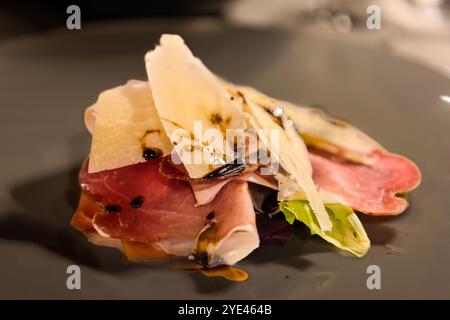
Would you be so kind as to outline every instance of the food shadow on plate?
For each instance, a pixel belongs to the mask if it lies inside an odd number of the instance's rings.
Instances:
[[[335,247],[317,235],[311,236],[310,230],[303,224],[296,222],[296,227],[294,233],[287,243],[283,245],[266,245],[262,246],[253,252],[246,260],[255,264],[276,263],[291,267],[303,271],[315,266],[314,264],[308,257],[313,254],[320,253],[335,253],[336,257],[343,256],[352,256],[352,255]],[[363,224],[372,246],[379,246],[384,247],[392,242],[396,237],[396,232],[394,227],[387,224],[401,218],[400,216],[383,218],[377,217],[373,217],[362,214],[357,214]],[[368,254],[370,256],[370,249]]]
[[[80,193],[78,182],[78,173],[80,164],[15,186],[10,193],[17,206],[13,209],[2,213],[0,220],[0,239],[30,242],[41,246],[78,264],[111,273],[117,273],[139,268],[161,268],[161,265],[155,265],[147,263],[131,263],[116,249],[94,246],[80,233],[70,227],[69,222],[76,208]],[[286,245],[266,245],[259,248],[243,261],[242,268],[248,263],[258,265],[269,263],[285,265],[302,271],[314,266],[313,262],[308,259],[308,255],[323,252],[336,252],[335,248],[318,237],[311,237],[307,228],[302,225],[298,225],[294,234]],[[403,215],[383,219],[365,216],[361,214],[359,216],[374,246],[384,246],[392,241],[395,237],[395,229],[387,224],[393,220],[402,219]],[[223,278],[208,278],[198,273],[187,274],[195,284],[198,291],[204,293],[220,292],[235,284]]]
[[[75,166],[14,186],[10,192],[11,197],[15,202],[13,209],[3,212],[0,217],[0,239],[30,242],[41,246],[78,264],[113,273],[126,271],[135,268],[143,268],[139,264],[129,263],[120,251],[114,249],[94,246],[80,233],[70,226],[70,220],[76,208],[80,193],[78,182],[78,176],[79,166]]]
[[[394,241],[397,235],[395,228],[395,221],[402,219],[408,214],[409,209],[405,209],[407,210],[401,214],[397,216],[379,217],[381,216],[371,216],[360,213],[359,212],[358,216],[368,236],[371,241],[371,246],[380,246],[384,247]]]

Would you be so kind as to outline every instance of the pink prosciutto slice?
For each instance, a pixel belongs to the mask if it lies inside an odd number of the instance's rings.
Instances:
[[[327,154],[310,151],[310,158],[313,168],[313,180],[322,194],[332,195],[333,199],[339,198],[339,202],[365,214],[374,215],[395,215],[404,211],[408,205],[408,201],[398,195],[408,192],[419,186],[421,178],[420,172],[415,164],[403,156],[378,150],[373,152],[370,156],[370,164],[359,164]],[[258,179],[257,183],[262,184],[262,176],[254,173],[227,179],[209,181],[205,180],[198,181],[194,180],[189,180],[197,201],[197,205],[205,204],[211,202],[227,183],[234,180],[251,180]]]
[[[358,164],[346,161],[339,161],[332,157],[327,157],[310,151],[310,158],[313,168],[313,178],[320,191],[321,190],[338,196],[342,203],[358,211],[371,215],[395,215],[404,211],[408,205],[407,201],[397,195],[410,191],[419,185],[421,178],[420,172],[415,164],[407,158],[399,155],[377,150],[370,155],[371,161],[371,165]]]
[[[233,264],[243,258],[259,245],[259,240],[256,228],[253,208],[246,181],[235,181],[226,185],[208,205],[196,206],[196,200],[188,182],[180,179],[170,179],[160,173],[159,169],[162,158],[112,170],[88,174],[87,169],[87,160],[80,171],[80,181],[82,188],[87,195],[102,206],[103,210],[95,214],[92,219],[92,225],[101,236],[125,240],[159,244],[166,252],[181,242],[190,250],[183,254],[190,254],[195,246],[196,240],[205,229],[205,225],[210,225],[213,221],[215,233],[208,250],[209,264]]]
[[[261,185],[273,189],[277,190],[277,185],[275,180],[273,176],[262,176],[255,172],[252,172],[238,176],[224,179],[206,180],[188,180],[194,193],[195,197],[197,201],[197,205],[203,205],[209,203],[214,200],[216,196],[222,189],[226,184],[232,181],[246,181]]]
[[[261,185],[273,189],[277,190],[277,183],[273,176],[262,176],[256,171],[246,173],[230,177],[224,177],[213,179],[193,179],[189,178],[188,174],[182,165],[175,165],[171,162],[170,157],[165,157],[160,161],[159,170],[167,178],[172,179],[188,181],[191,187],[197,202],[196,206],[204,205],[209,203],[214,200],[217,195],[225,185],[232,181],[246,181]]]
[[[309,149],[309,157],[312,163],[313,171],[313,179],[320,192],[324,202],[338,202],[344,204],[364,213],[374,215],[393,215],[398,214],[405,210],[408,204],[406,200],[398,196],[399,193],[405,193],[412,190],[420,184],[421,176],[419,169],[412,161],[404,157],[389,152],[380,144],[363,132],[355,127],[338,119],[334,119],[322,112],[313,108],[299,106],[272,98],[252,88],[244,87],[235,87],[231,84],[227,84],[229,92],[237,92],[245,96],[246,100],[262,107],[272,115],[279,107],[293,123]],[[290,183],[289,179],[285,179],[287,183],[285,189],[280,188],[281,200],[288,199],[293,196],[303,197],[302,192],[295,184]]]

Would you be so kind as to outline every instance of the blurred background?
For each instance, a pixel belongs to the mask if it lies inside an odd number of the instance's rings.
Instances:
[[[254,28],[283,28],[287,29],[318,28],[321,32],[336,33],[336,36],[342,36],[378,46],[383,45],[395,52],[409,57],[431,66],[448,75],[450,68],[450,0],[282,0],[278,1],[266,0],[180,0],[158,1],[108,1],[104,0],[94,1],[40,1],[25,0],[0,3],[0,42],[29,33],[43,32],[50,29],[65,27],[67,6],[77,4],[81,9],[83,26],[108,20],[141,19],[157,20],[162,19],[184,19],[195,20],[199,18],[218,20],[224,23]],[[374,5],[380,9],[381,21],[381,29],[371,30],[367,28],[367,20],[372,12],[367,8]]]

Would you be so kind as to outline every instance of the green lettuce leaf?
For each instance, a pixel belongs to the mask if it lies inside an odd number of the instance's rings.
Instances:
[[[326,209],[332,222],[333,226],[332,231],[322,231],[312,210],[308,202],[303,200],[296,200],[294,201],[285,201],[280,203],[280,210],[283,212],[288,223],[293,224],[295,220],[299,220],[309,227],[312,235],[316,234],[339,248],[350,252],[359,257],[364,256],[370,247],[370,241],[361,223],[356,215],[351,208],[338,204],[325,204]]]

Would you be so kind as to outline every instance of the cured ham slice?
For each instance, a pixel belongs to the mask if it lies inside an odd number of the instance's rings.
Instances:
[[[407,192],[417,187],[420,181],[420,172],[414,163],[404,157],[398,155],[376,151],[371,155],[372,165],[367,165],[345,162],[334,161],[323,156],[312,153],[310,153],[310,157],[313,168],[313,178],[319,189],[324,190],[328,193],[332,193],[336,195],[340,198],[340,202],[358,211],[372,215],[393,215],[398,214],[404,211],[409,203],[403,198],[398,196],[398,194]]]
[[[82,169],[80,176],[81,186],[91,198],[104,205],[105,210],[95,215],[93,219],[93,225],[99,234],[109,237],[133,241],[154,242],[167,238],[176,237],[182,237],[195,238],[202,228],[211,209],[210,207],[194,208],[195,200],[187,182],[179,180],[170,180],[159,174],[159,161],[148,161],[143,163],[98,173],[90,174]],[[136,200],[135,206],[131,203]]]
[[[84,215],[76,219],[83,226],[90,217],[94,230],[103,237],[143,243],[151,243],[171,254],[187,255],[192,252],[205,229],[205,226],[214,226],[214,233],[209,236],[207,249],[208,265],[233,264],[247,255],[259,245],[252,203],[245,180],[228,183],[212,202],[203,206],[196,206],[196,200],[188,182],[180,179],[170,179],[160,173],[159,169],[162,158],[124,167],[91,174],[87,172],[87,160],[80,171],[80,183],[87,196],[101,206],[102,210],[92,215]]]
[[[78,207],[75,213],[72,217],[71,221],[71,225],[77,230],[82,232],[86,234],[92,233],[96,233],[95,229],[92,224],[92,220],[96,213],[102,211],[102,208],[96,204],[91,200],[82,192],[79,202]]]
[[[194,193],[195,197],[197,201],[197,205],[203,205],[208,203],[214,200],[216,196],[225,185],[231,181],[235,180],[252,182],[253,183],[264,186],[268,188],[276,190],[278,188],[276,182],[274,178],[270,176],[262,176],[257,173],[249,173],[244,175],[230,178],[226,179],[208,180],[188,180]]]
[[[270,113],[278,107],[282,108],[287,117],[292,120],[296,128],[308,147],[310,160],[312,164],[314,182],[317,187],[322,199],[325,203],[341,203],[361,212],[372,215],[395,215],[404,211],[408,207],[408,202],[397,194],[409,192],[418,186],[421,180],[421,174],[417,166],[407,158],[387,151],[377,142],[358,129],[342,121],[330,118],[322,112],[311,108],[298,106],[271,98],[251,88],[245,87],[232,88],[232,84],[227,84],[229,90],[238,90],[244,95],[246,99],[260,106]],[[306,199],[304,191],[286,176],[278,174],[280,184],[279,200]]]
[[[214,201],[209,204],[214,208],[214,216],[211,220],[210,225],[210,229],[204,229],[205,232],[200,234],[197,243],[197,249],[206,249],[209,258],[208,265],[232,264],[240,260],[253,250],[259,246],[259,238],[255,220],[255,214],[253,209],[253,205],[246,182],[237,180],[227,183],[218,194]],[[211,233],[207,232],[214,229],[212,241],[211,240]],[[203,240],[206,247],[200,248]],[[242,250],[244,250],[245,254],[243,257]],[[203,237],[204,233],[207,236]]]
[[[130,241],[104,237],[98,234],[92,224],[92,220],[96,213],[102,212],[104,210],[102,206],[92,200],[82,192],[77,209],[71,220],[72,227],[84,233],[90,242],[96,245],[110,247],[120,249],[126,255],[129,260],[148,259],[158,259],[170,257],[171,256],[161,249],[159,245],[155,243],[149,243]]]
[[[198,205],[202,205],[207,204],[214,200],[216,196],[224,186],[232,180],[236,180],[236,178],[231,178],[227,179],[223,179],[214,181],[204,181],[206,180],[197,181],[193,180],[189,181],[195,196]]]
[[[264,176],[255,171],[242,174],[230,177],[223,177],[215,179],[202,179],[198,180],[190,178],[186,170],[182,165],[176,165],[167,157],[161,160],[159,167],[159,172],[170,179],[184,180],[188,181],[193,191],[196,201],[197,201],[196,206],[207,204],[214,200],[216,196],[227,183],[234,180],[245,181],[264,186],[268,188],[276,190],[278,187],[275,178],[272,176]]]
[[[122,243],[122,250],[125,254],[129,260],[153,259],[165,259],[171,256],[154,244],[142,242],[136,242],[123,240]]]

